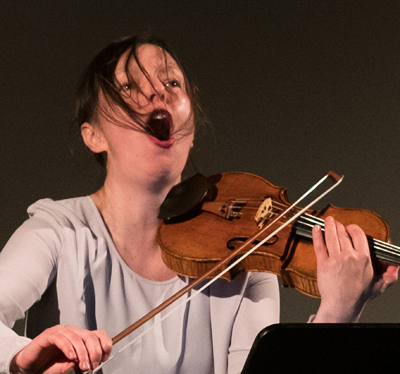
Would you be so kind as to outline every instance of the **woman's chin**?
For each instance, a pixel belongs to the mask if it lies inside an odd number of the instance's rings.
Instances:
[[[169,189],[176,184],[180,182],[181,178],[181,172],[176,170],[176,168],[170,168],[163,166],[165,167],[155,167],[152,172],[150,176],[149,176],[151,180],[153,185],[159,189],[163,189],[167,188]]]

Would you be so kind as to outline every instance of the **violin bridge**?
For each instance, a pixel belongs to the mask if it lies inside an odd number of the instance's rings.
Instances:
[[[258,225],[260,229],[264,226],[265,221],[272,216],[272,199],[270,198],[266,198],[261,204],[255,216],[255,220]]]

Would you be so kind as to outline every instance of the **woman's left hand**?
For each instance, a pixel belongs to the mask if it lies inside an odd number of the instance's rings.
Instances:
[[[366,235],[358,225],[350,225],[346,227],[328,216],[325,220],[325,239],[319,226],[313,227],[313,239],[317,262],[317,269],[318,285],[321,296],[321,303],[318,312],[313,321],[321,323],[326,322],[342,323],[347,322],[357,322],[366,303],[379,295],[398,278],[398,266],[388,265],[381,275],[374,274]]]

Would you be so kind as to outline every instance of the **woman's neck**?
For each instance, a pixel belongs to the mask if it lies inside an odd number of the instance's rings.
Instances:
[[[106,179],[104,186],[98,191],[91,196],[100,213],[107,227],[117,249],[121,256],[130,268],[138,274],[148,279],[160,281],[170,279],[176,275],[166,267],[161,258],[161,250],[156,240],[156,235],[159,221],[157,218],[159,208],[171,186],[161,189],[155,194],[151,188],[126,187],[122,188],[120,184],[114,184],[110,181]]]

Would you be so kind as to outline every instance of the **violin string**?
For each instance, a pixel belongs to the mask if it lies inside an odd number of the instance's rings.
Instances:
[[[386,254],[396,256],[400,255],[400,247],[394,245],[371,237],[367,237],[368,242],[372,245],[374,249]],[[320,225],[324,232],[324,220],[306,213],[299,217],[297,221],[303,225],[308,227],[310,231],[314,225]]]
[[[375,248],[379,248],[385,251],[390,251],[391,249],[393,254],[400,253],[400,247],[394,245],[374,238],[368,238],[369,241],[373,243]],[[322,227],[323,231],[324,229],[324,221],[321,219],[308,214],[305,214],[299,218],[298,221],[305,225],[309,226],[310,228],[314,225],[316,224]]]
[[[374,249],[386,254],[396,256],[400,256],[400,247],[394,245],[374,238],[368,238],[369,243],[373,246]],[[324,232],[324,220],[306,213],[300,217],[298,221],[309,228],[310,233],[313,226],[317,225],[321,226]],[[270,213],[272,217],[277,215],[287,207],[285,204],[277,201],[272,201],[272,210]],[[248,201],[244,207],[239,207],[241,211],[243,209],[257,210],[259,207],[259,205],[252,205],[248,206],[249,202],[253,203],[258,204],[264,200],[262,199],[253,199],[250,198],[246,199],[237,199],[243,201]],[[302,208],[297,207],[293,207],[293,211],[298,211]],[[228,207],[234,208],[237,206],[231,205]]]
[[[95,373],[122,352],[129,347],[150,330],[159,324],[180,308],[188,303],[191,299],[199,294],[237,265],[276,234],[308,209],[338,185],[342,181],[343,177],[342,177],[334,184],[310,203],[306,207],[302,209],[276,229],[269,235],[233,262],[226,268],[191,295],[183,302],[179,304],[174,308],[162,317],[160,318],[144,331],[123,347],[115,354],[109,357],[107,361],[101,364],[95,369],[88,373]],[[294,203],[285,210],[282,214],[283,215],[298,204],[303,199],[316,189],[321,184],[328,178],[329,174],[327,174],[304,194]],[[278,217],[262,230],[264,231],[272,225],[278,222],[280,215]]]
[[[374,247],[386,252],[396,254],[400,254],[400,247],[374,238],[368,238],[368,240],[374,244]],[[306,221],[310,222],[309,227],[312,228],[312,226],[317,225],[321,226],[324,231],[324,220],[307,213],[306,213],[299,217],[298,221],[306,224],[304,220],[306,217]],[[273,207],[281,206],[285,207],[286,206],[282,203],[274,201],[272,205]],[[282,210],[282,208],[278,208],[277,210]]]
[[[368,237],[368,241],[375,247],[373,248],[381,250],[384,252],[390,253],[394,255],[400,255],[400,247],[383,241],[375,238]],[[310,231],[315,224],[321,226],[324,232],[324,220],[320,218],[314,216],[306,213],[299,217],[298,222],[309,227]]]

